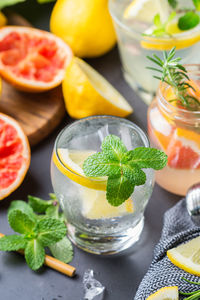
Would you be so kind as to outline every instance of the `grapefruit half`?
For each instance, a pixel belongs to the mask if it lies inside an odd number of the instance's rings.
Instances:
[[[19,125],[14,119],[4,114],[0,113],[0,201],[14,191],[22,182],[26,174],[30,164],[30,149],[28,139]]]
[[[53,88],[59,85],[62,81],[65,74],[65,70],[73,55],[69,46],[59,38],[49,32],[29,27],[11,26],[6,26],[0,29],[0,75],[7,81],[20,90],[34,92],[42,92]]]

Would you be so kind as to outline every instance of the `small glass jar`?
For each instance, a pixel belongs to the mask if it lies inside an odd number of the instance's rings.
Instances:
[[[172,90],[167,84],[161,82],[156,97],[151,104],[148,110],[148,132],[150,140],[152,146],[162,150],[168,155],[168,163],[166,167],[159,171],[156,171],[156,182],[165,189],[173,193],[180,195],[185,195],[190,186],[200,181],[200,111],[190,111],[176,106],[168,101]],[[196,94],[200,99],[200,65],[187,65],[188,73],[189,76],[195,86]]]
[[[106,135],[113,134],[121,138],[128,150],[143,146],[148,147],[149,143],[147,137],[141,129],[130,121],[120,118],[109,116],[94,116],[77,121],[63,129],[56,139],[55,146],[53,152],[51,167],[51,177],[54,190],[67,219],[68,234],[71,240],[79,247],[89,252],[100,254],[111,254],[119,252],[131,246],[139,239],[143,226],[144,214],[144,210],[151,195],[154,182],[154,171],[151,169],[144,169],[147,179],[144,185],[136,186],[132,195],[121,205],[117,207],[111,206],[106,199],[106,191],[107,177],[97,178],[91,178],[84,176],[82,169],[82,163],[88,156],[97,152],[101,151],[101,144]]]

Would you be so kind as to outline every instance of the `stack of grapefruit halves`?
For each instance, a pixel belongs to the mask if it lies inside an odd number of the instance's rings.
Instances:
[[[57,86],[62,82],[65,72],[67,66],[71,60],[72,56],[72,52],[68,45],[59,38],[49,32],[28,27],[12,26],[6,26],[0,29],[0,75],[7,81],[17,88],[21,90],[33,92],[42,92],[53,88]]]
[[[26,136],[21,128],[17,122],[12,118],[4,114],[0,113],[0,200],[6,197],[18,187],[22,182],[26,174],[30,164],[30,150],[29,143]]]

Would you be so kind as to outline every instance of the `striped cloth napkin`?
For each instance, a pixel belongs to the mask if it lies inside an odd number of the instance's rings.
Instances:
[[[199,286],[190,284],[181,279],[182,276],[191,281],[200,281],[199,277],[192,275],[180,269],[172,264],[166,255],[167,250],[177,246],[182,243],[187,241],[200,235],[200,227],[196,226],[192,221],[187,211],[185,199],[183,199],[165,213],[164,218],[164,224],[160,240],[156,246],[154,250],[154,257],[152,262],[148,271],[144,277],[138,289],[134,300],[144,300],[150,295],[155,292],[159,289],[163,287],[170,286],[178,286],[180,291],[185,292],[189,292],[197,290],[200,288]]]

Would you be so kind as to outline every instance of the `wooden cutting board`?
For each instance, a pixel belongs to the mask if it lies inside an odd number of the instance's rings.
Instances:
[[[2,89],[2,93],[0,96],[0,111],[16,119],[20,124],[28,137],[31,146],[35,145],[38,143],[51,133],[56,126],[60,123],[65,114],[65,110],[61,87],[60,86],[54,89],[47,92],[41,93],[30,93],[22,92],[17,90],[9,84],[3,81]],[[30,23],[20,16],[15,14],[10,14],[8,17],[8,21],[9,25],[31,26]]]

